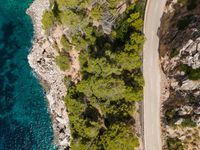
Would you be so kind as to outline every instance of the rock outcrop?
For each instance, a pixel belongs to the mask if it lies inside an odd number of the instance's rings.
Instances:
[[[171,58],[167,55],[166,55],[163,57],[161,57],[161,63],[163,70],[168,77],[168,82],[170,82],[171,88],[178,90],[195,90],[200,89],[200,82],[198,81],[194,81],[190,80],[186,77],[185,76],[185,72],[181,71],[178,69],[176,68],[181,64],[185,64],[193,68],[193,69],[197,69],[200,68],[200,52],[198,46],[200,42],[200,38],[198,38],[195,40],[194,41],[190,39],[179,51],[178,49],[179,53],[176,57]]]
[[[162,114],[163,139],[164,143],[164,149],[168,149],[167,147],[166,140],[169,138],[178,138],[181,142],[185,149],[200,149],[200,135],[199,137],[200,129],[200,118],[199,114],[200,106],[200,81],[198,75],[198,71],[200,67],[200,30],[199,32],[200,15],[199,10],[200,6],[198,0],[196,0],[195,6],[190,0],[186,1],[168,0],[165,13],[163,17],[162,16],[161,26],[158,34],[160,38],[160,42],[159,49],[161,66],[163,74],[163,78],[166,80],[166,84],[163,85],[162,94],[163,107]]]

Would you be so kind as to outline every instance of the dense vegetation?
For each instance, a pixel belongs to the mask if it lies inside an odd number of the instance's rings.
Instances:
[[[71,49],[70,44],[64,35],[61,37],[60,43],[64,49],[65,51],[69,51]]]
[[[180,125],[180,127],[184,127],[182,128],[189,127],[195,127],[197,126],[195,122],[192,120],[192,116],[194,116],[194,114],[180,115],[178,111],[174,108],[168,108],[165,113],[165,118],[164,120],[166,124],[174,127],[177,125],[175,124],[178,120],[183,119],[183,120]]]
[[[91,6],[91,0],[86,1],[86,0],[81,1],[73,0],[68,1],[62,0],[57,0],[52,3],[52,10],[47,10],[53,13],[53,18],[49,17],[49,19],[56,20],[57,24],[61,24],[68,27],[70,29],[68,34],[70,39],[63,36],[61,39],[61,43],[67,51],[69,48],[69,44],[75,46],[76,50],[81,51],[79,59],[80,60],[82,80],[76,85],[67,78],[64,79],[68,88],[68,93],[65,98],[70,120],[72,136],[73,138],[71,146],[72,150],[82,150],[89,149],[93,150],[97,149],[120,150],[132,150],[140,144],[134,132],[134,123],[133,114],[135,109],[134,104],[137,101],[141,101],[143,97],[143,78],[141,70],[142,62],[142,47],[144,40],[142,33],[143,22],[136,6],[127,1],[128,9],[123,14],[119,15],[118,10],[120,0],[110,1],[106,4],[102,4],[98,2]],[[52,26],[52,21],[49,21],[45,20],[44,29],[50,30]],[[108,34],[110,22],[115,21],[116,23],[112,25],[112,31]],[[102,24],[99,26],[93,25],[95,20],[96,24]],[[108,26],[104,25],[105,19]],[[110,15],[105,16],[105,12]],[[109,16],[110,20],[105,18]]]
[[[42,24],[44,29],[47,30],[49,30],[54,24],[54,19],[55,19],[53,14],[51,10],[50,12],[49,10],[45,12],[44,12],[42,20]]]
[[[167,141],[168,150],[183,150],[183,148],[184,150],[183,145],[180,139],[176,138],[168,138]]]
[[[67,55],[61,54],[55,58],[55,60],[57,64],[60,68],[61,70],[65,71],[65,70],[69,69],[70,65],[69,64],[69,57]]]
[[[188,6],[187,7],[187,10],[190,11],[194,9],[195,8],[196,8],[198,0],[178,0],[178,3],[184,5]]]
[[[179,53],[179,51],[175,48],[173,48],[170,52],[170,57],[172,58],[178,55]]]
[[[184,71],[190,80],[199,80],[200,78],[200,68],[194,69],[191,67],[185,64],[181,64],[179,67],[179,70]]]
[[[178,30],[185,30],[187,26],[191,23],[192,19],[192,15],[189,15],[185,16],[178,20],[177,25]]]

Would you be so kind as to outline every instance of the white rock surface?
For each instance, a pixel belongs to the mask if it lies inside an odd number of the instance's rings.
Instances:
[[[182,81],[182,86],[178,85],[178,81],[174,78],[173,77],[177,75],[185,76],[184,75],[186,74],[182,71],[177,70],[179,69],[175,69],[181,62],[181,64],[186,64],[194,69],[196,69],[200,68],[200,38],[198,38],[194,41],[195,40],[190,40],[180,49],[179,53],[176,57],[170,58],[168,57],[170,56],[165,55],[165,57],[161,58],[161,63],[163,67],[165,72],[167,73],[170,78],[170,84],[173,89],[180,90],[184,90],[186,91],[191,90],[200,89],[200,84],[199,80],[196,81],[190,80],[186,78]],[[174,70],[175,70],[177,71],[175,72]]]

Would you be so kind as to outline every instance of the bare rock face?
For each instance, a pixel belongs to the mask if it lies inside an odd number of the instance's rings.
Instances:
[[[180,90],[187,90],[185,91],[190,90],[195,90],[200,89],[200,85],[199,81],[197,81],[185,80],[180,88]]]
[[[159,52],[160,54],[160,61],[162,70],[167,82],[165,89],[160,92],[165,95],[161,97],[163,101],[164,99],[162,114],[163,112],[163,139],[165,140],[169,137],[173,138],[177,138],[182,141],[186,147],[189,145],[186,141],[190,138],[191,139],[195,138],[193,134],[199,132],[200,122],[199,116],[200,112],[200,80],[190,78],[191,71],[198,70],[200,67],[200,34],[199,30],[200,16],[199,8],[200,10],[200,5],[199,0],[192,9],[188,8],[190,0],[184,3],[186,4],[181,4],[176,0],[168,0],[165,13],[162,18],[160,30],[159,30],[158,34],[160,38]],[[200,143],[198,139],[197,142],[190,143],[191,148],[200,149]],[[167,145],[165,141],[165,147]]]
[[[28,57],[28,60],[30,65],[39,77],[42,83],[46,82],[47,90],[47,95],[46,95],[49,105],[49,110],[52,117],[52,121],[53,127],[54,132],[55,142],[59,149],[64,150],[69,149],[70,144],[70,140],[71,134],[70,136],[69,119],[67,113],[65,104],[63,100],[67,90],[65,85],[63,81],[65,73],[61,71],[55,63],[54,59],[59,53],[52,47],[52,43],[54,43],[55,39],[50,37],[46,37],[44,30],[43,31],[41,22],[43,11],[49,8],[49,0],[34,0],[33,4],[30,7],[27,12],[31,17],[34,23],[35,37],[33,44],[32,50]]]
[[[198,49],[200,38],[197,38],[195,41],[191,40],[190,40],[179,50],[179,54],[176,56],[172,58],[166,55],[164,55],[166,56],[161,58],[161,62],[163,70],[168,76],[170,80],[171,87],[174,89],[179,90],[191,90],[200,89],[200,82],[198,81],[193,81],[186,78],[181,79],[182,84],[181,86],[178,84],[180,80],[175,78],[176,77],[178,76],[183,77],[185,76],[185,72],[181,71],[177,69],[178,65],[183,64],[185,64],[193,68],[193,69],[197,69],[200,68],[200,52]]]
[[[191,114],[191,113],[193,109],[191,106],[190,106],[184,105],[186,106],[181,107],[179,111],[178,111],[180,116],[182,116],[186,115]]]
[[[195,113],[199,115],[200,115],[200,107],[199,107],[193,112]]]
[[[179,120],[174,123],[177,125],[181,125],[182,121],[183,123],[183,118],[180,118]]]
[[[181,49],[179,55],[179,60],[181,57],[181,62],[184,64],[188,64],[186,65],[193,67],[191,68],[196,69],[200,67],[200,52],[198,47],[200,43],[200,38],[197,38],[195,41],[191,40],[189,40],[187,44]]]
[[[117,8],[117,15],[114,15],[109,12],[110,11],[105,11],[103,14],[102,18],[99,24],[95,23],[94,25],[96,26],[101,25],[103,30],[105,34],[110,34],[112,30],[112,28],[116,20],[117,16],[123,13],[123,11],[124,13],[127,7],[126,1],[121,1],[117,6],[118,10]],[[108,5],[108,2],[106,0],[103,0],[98,2],[102,5],[106,5],[104,6]]]

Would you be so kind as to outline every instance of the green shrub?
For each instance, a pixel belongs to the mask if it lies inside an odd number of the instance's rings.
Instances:
[[[194,69],[191,67],[185,64],[181,64],[180,66],[179,64],[179,70],[184,71],[190,80],[199,80],[200,78],[200,68],[196,69]]]
[[[187,117],[189,118],[185,118],[181,124],[183,127],[195,127],[196,125],[196,123],[190,118],[192,117]]]
[[[70,77],[65,76],[64,79],[64,83],[67,88],[71,86],[72,84],[72,78]]]
[[[197,27],[198,32],[200,32],[200,26]]]
[[[60,55],[55,58],[56,63],[60,68],[60,69],[64,71],[70,68],[70,64],[69,57],[65,55]]]
[[[187,10],[190,10],[188,11],[195,9],[197,5],[197,0],[188,0]]]
[[[58,43],[54,43],[52,46],[58,53],[60,50],[57,44]]]
[[[178,30],[183,30],[190,24],[191,20],[191,16],[189,15],[187,16],[186,16],[182,18],[179,20],[178,19],[177,26]]]
[[[198,104],[198,100],[197,99],[193,94],[190,94],[189,97],[189,103],[194,104]]]
[[[146,3],[147,0],[141,0],[137,1],[137,5],[136,3],[137,9],[140,13],[143,18],[144,16]]]
[[[167,140],[167,142],[168,150],[183,150],[183,145],[181,140],[177,138],[170,138],[170,136]]]
[[[108,130],[107,129],[102,137],[101,135],[101,139],[100,141],[104,150],[134,150],[136,146],[137,147],[139,146],[139,142],[137,138],[125,124],[125,126],[121,124],[112,124],[114,125],[110,126]]]
[[[93,19],[97,21],[101,21],[99,20],[101,19],[103,10],[101,5],[99,4],[94,7],[93,8],[91,11],[91,14],[90,14],[92,18]]]
[[[176,56],[180,53],[179,52],[176,48],[173,48],[170,53],[170,56],[171,58]]]
[[[188,1],[189,0],[178,0],[178,4],[186,5]]]
[[[165,118],[166,122],[168,125],[172,125],[173,126],[177,119],[177,112],[173,109],[167,109],[165,113]]]
[[[178,4],[180,4],[184,6],[187,6],[187,10],[190,11],[194,9],[195,7],[196,9],[197,3],[196,5],[197,1],[198,0],[178,0]]]
[[[82,23],[81,22],[81,19],[79,15],[78,15],[72,11],[68,10],[69,11],[62,11],[59,13],[59,17],[60,21],[63,25],[65,25],[71,29],[72,30],[76,30],[74,29],[78,28],[78,24]]]
[[[60,42],[63,47],[66,51],[69,51],[70,49],[70,45],[68,41],[64,35],[61,37],[61,38]]]
[[[48,10],[46,11],[45,11],[42,17],[42,21],[41,19],[43,29],[48,30],[52,27],[53,27],[55,19],[53,14],[52,11]]]

